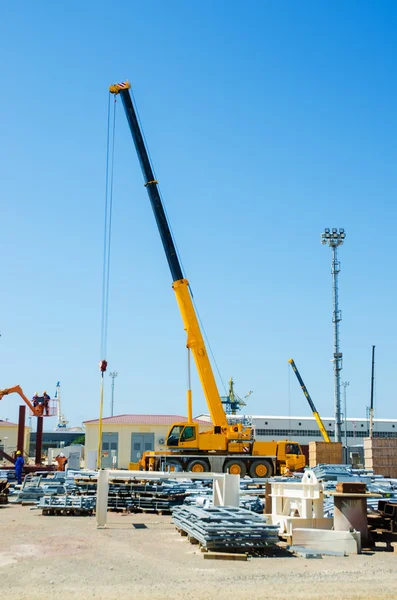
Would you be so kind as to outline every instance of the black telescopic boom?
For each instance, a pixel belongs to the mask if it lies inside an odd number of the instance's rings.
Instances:
[[[294,362],[293,359],[290,359],[289,362],[298,380],[303,392],[309,403],[310,407],[312,411],[313,412],[317,413],[317,411],[308,391]]]
[[[167,259],[174,282],[184,278],[165,212],[158,189],[158,183],[155,179],[136,114],[130,94],[129,89],[120,89],[118,93],[121,97],[141,167],[149,197],[155,217],[160,234]]]
[[[373,410],[374,398],[374,374],[375,354],[375,347],[373,344],[372,349],[372,363],[371,382],[371,392],[370,407],[371,411]]]

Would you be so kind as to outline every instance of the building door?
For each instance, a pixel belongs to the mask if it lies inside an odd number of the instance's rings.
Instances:
[[[101,464],[102,468],[117,468],[118,464],[118,433],[108,432],[104,432],[102,435],[102,447]]]
[[[154,433],[131,433],[131,462],[136,463],[141,459],[144,452],[154,450]]]

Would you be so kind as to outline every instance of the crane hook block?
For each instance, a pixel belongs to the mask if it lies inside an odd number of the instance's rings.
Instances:
[[[109,86],[109,92],[113,94],[117,94],[122,90],[130,89],[131,87],[130,83],[126,80],[126,81],[114,84],[114,85]]]
[[[106,360],[102,360],[99,362],[99,366],[101,373],[106,372],[107,366],[107,362]]]

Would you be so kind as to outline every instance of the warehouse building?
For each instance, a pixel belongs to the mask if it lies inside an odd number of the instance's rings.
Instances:
[[[85,431],[81,428],[62,429],[58,429],[54,431],[47,431],[43,432],[42,447],[42,457],[47,457],[49,448],[59,448],[65,446],[69,446],[73,444],[84,444],[85,440]],[[32,432],[30,436],[30,443],[29,456],[34,457],[36,450],[36,432]]]
[[[178,422],[182,423],[187,422],[186,417],[175,415],[145,415],[125,414],[102,419],[102,449],[101,464],[103,468],[128,468],[129,463],[138,463],[144,452],[154,450],[166,450],[166,437],[171,425]],[[91,468],[96,464],[98,441],[98,419],[83,422],[86,430],[85,441],[85,447],[86,467]],[[193,420],[200,425],[200,430],[207,430],[212,427],[209,422],[198,419]]]
[[[307,445],[312,441],[322,441],[322,437],[314,417],[280,416],[251,416],[235,415],[227,418],[245,422],[253,427],[255,438],[259,441],[281,440],[287,438],[298,442],[302,445]],[[365,418],[347,418],[347,426],[348,446],[363,445],[363,439],[369,436],[369,420]],[[397,419],[374,419],[374,437],[397,437]],[[332,441],[335,433],[335,418],[325,417],[322,421]],[[201,420],[210,421],[209,415],[203,414],[196,417]],[[342,423],[342,439],[345,440],[344,423]]]
[[[4,451],[7,454],[12,455],[16,452],[17,448],[18,430],[18,424],[11,422],[7,420],[0,420],[0,450]],[[25,453],[29,447],[30,441],[30,428],[25,425],[24,442]]]

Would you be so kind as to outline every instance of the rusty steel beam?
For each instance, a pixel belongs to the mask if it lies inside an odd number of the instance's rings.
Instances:
[[[24,447],[25,427],[26,405],[20,405],[19,408],[18,432],[17,446],[17,450],[21,452],[22,456],[24,453]]]
[[[35,461],[36,465],[40,465],[41,463],[42,444],[43,434],[43,417],[38,416],[40,417],[37,417],[37,425],[36,442],[36,446]]]
[[[10,463],[14,465],[16,459],[11,456],[3,451],[4,450],[0,450],[0,458],[5,459],[10,462]]]

